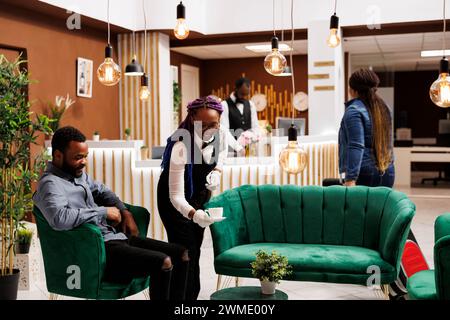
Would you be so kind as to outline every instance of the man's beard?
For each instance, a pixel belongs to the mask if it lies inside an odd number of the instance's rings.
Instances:
[[[74,167],[68,164],[64,157],[63,162],[62,170],[66,172],[77,178],[81,177],[83,173],[82,169],[86,166],[82,165],[81,165],[77,167]]]

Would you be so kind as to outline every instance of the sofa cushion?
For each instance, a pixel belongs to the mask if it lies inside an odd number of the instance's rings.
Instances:
[[[409,298],[415,300],[435,300],[437,299],[434,270],[425,270],[416,273],[409,278],[407,283],[407,287]]]
[[[368,266],[376,265],[380,267],[381,273],[395,273],[394,267],[382,259],[377,251],[361,247],[328,245],[302,244],[270,243],[253,243],[255,244],[241,245],[227,250],[215,258],[215,267],[221,266],[240,269],[245,268],[250,268],[250,263],[254,261],[256,252],[261,249],[269,252],[275,250],[282,255],[287,256],[295,272],[335,273],[340,274],[357,274],[370,275],[367,271]]]

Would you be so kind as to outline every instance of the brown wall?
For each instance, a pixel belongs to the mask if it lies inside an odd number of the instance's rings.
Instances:
[[[227,84],[232,92],[235,81],[244,74],[249,80],[254,81],[256,85],[260,84],[263,92],[263,87],[272,85],[275,92],[283,92],[287,91],[289,96],[292,91],[291,77],[278,77],[272,76],[266,72],[263,66],[264,57],[256,58],[223,59],[215,60],[205,60],[202,65],[201,72],[201,94],[206,95],[211,94],[213,90],[217,90],[221,87],[226,88]],[[294,62],[295,82],[296,92],[302,91],[307,93],[308,87],[307,55],[297,55],[293,57]],[[302,117],[306,118],[306,133],[308,129],[307,112],[296,112],[296,117]],[[287,57],[289,66],[289,58]]]
[[[83,17],[81,21],[82,30],[67,30],[64,20],[56,20],[45,15],[7,5],[0,4],[0,44],[21,47],[27,50],[30,78],[38,82],[29,86],[29,98],[32,103],[32,110],[36,113],[44,113],[47,101],[54,102],[56,95],[64,95],[69,94],[72,99],[76,99],[76,103],[63,115],[61,125],[72,125],[79,128],[90,140],[94,130],[99,130],[103,139],[119,139],[119,91],[117,86],[107,87],[100,84],[96,76],[96,69],[103,60],[107,34],[88,27],[83,27]],[[92,98],[76,97],[76,57],[81,57],[93,60],[94,73],[93,78]],[[115,50],[117,47],[116,40],[111,42]],[[43,143],[43,136],[38,141]],[[116,39],[115,35],[112,35],[111,39]]]

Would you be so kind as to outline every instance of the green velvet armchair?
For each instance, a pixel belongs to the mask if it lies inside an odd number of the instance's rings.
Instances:
[[[281,254],[286,256],[293,267],[293,274],[288,280],[345,283],[366,285],[374,270],[379,270],[379,280],[385,291],[386,285],[396,280],[399,274],[401,257],[412,219],[415,213],[415,206],[403,193],[384,187],[371,188],[360,186],[349,188],[340,186],[322,187],[317,186],[271,185],[246,185],[226,191],[210,200],[205,207],[223,207],[226,220],[210,225],[214,250],[214,268],[219,277],[218,288],[220,284],[220,275],[239,277],[252,277],[250,263],[255,260],[255,254],[260,248],[269,251],[276,250]]]
[[[408,295],[410,299],[417,300],[450,300],[450,213],[446,213],[438,217],[435,222],[435,234],[434,257],[434,270],[425,270],[416,273],[409,278],[407,284]]]
[[[70,231],[57,231],[51,228],[38,208],[34,206],[33,211],[36,221],[43,258],[45,271],[47,289],[53,298],[59,295],[90,299],[120,299],[141,292],[149,287],[150,277],[136,278],[127,284],[112,283],[103,281],[103,276],[105,265],[105,250],[103,238],[98,227],[92,224],[86,223]],[[149,212],[144,208],[125,204],[133,215],[141,236],[146,236],[150,218]],[[76,270],[80,270],[80,287],[71,289],[67,284],[69,278]],[[75,269],[69,266],[75,266],[80,267]]]

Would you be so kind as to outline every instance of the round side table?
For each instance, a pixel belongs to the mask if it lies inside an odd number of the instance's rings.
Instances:
[[[288,300],[288,295],[282,291],[278,290],[272,295],[266,295],[261,293],[261,287],[257,286],[243,286],[241,287],[237,287],[227,288],[214,292],[210,297],[211,300]]]

